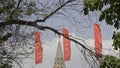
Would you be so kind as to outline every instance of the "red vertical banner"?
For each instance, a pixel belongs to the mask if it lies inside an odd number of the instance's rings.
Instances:
[[[94,33],[95,45],[95,52],[97,56],[101,57],[102,55],[102,36],[101,32],[100,25],[96,23],[94,23]]]
[[[35,64],[42,63],[43,56],[43,52],[42,45],[40,38],[40,32],[35,32]]]
[[[70,40],[64,37],[63,36],[63,41],[64,53],[64,61],[70,61],[71,51],[71,45],[70,47],[71,41]],[[63,28],[62,31],[65,36],[69,38],[69,31],[67,29]]]

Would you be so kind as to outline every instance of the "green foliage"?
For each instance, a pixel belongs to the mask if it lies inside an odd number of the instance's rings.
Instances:
[[[1,37],[0,38],[0,43],[5,42],[3,41],[9,40],[7,39],[13,35],[11,33],[7,33],[5,36]]]
[[[34,1],[29,1],[29,3],[25,3],[24,7],[25,6],[27,10],[25,13],[25,14],[29,16],[35,13],[36,11],[36,7],[35,9],[36,5],[36,2]]]
[[[5,61],[4,63],[0,63],[0,68],[12,68],[12,62],[9,60]]]
[[[113,43],[112,47],[113,45],[115,50],[116,50],[120,49],[120,32],[116,32],[118,33],[114,32],[113,37]]]
[[[119,7],[120,5],[120,0],[84,0],[84,6],[83,10],[85,15],[89,14],[89,11],[100,10],[101,12],[99,19],[101,21],[105,19],[107,24],[112,25],[114,25],[115,28],[118,29],[120,28],[119,24],[120,22],[119,23],[120,19],[120,11],[119,13],[120,9]]]
[[[120,68],[120,59],[114,56],[112,56],[106,55],[103,61],[101,62],[100,63],[100,68]]]
[[[0,7],[1,5],[0,10],[0,15],[1,13],[4,17],[3,16],[3,20],[7,20],[10,21],[12,19],[17,19],[23,16],[23,15],[26,16],[24,15],[29,16],[35,13],[36,11],[36,7],[35,9],[36,3],[34,0],[32,2],[32,0],[28,2],[26,2],[22,0],[17,0],[19,1],[13,0],[0,0]],[[21,5],[21,3],[22,3],[22,4]]]
[[[120,11],[119,13],[120,9],[119,7],[120,5],[120,0],[84,0],[84,6],[83,10],[85,15],[88,15],[90,11],[100,10],[98,11],[102,12],[100,14],[99,21],[105,20],[106,22],[106,24],[111,25],[112,25],[117,29],[119,29],[120,27]],[[107,56],[109,55],[105,56],[105,57],[100,64],[100,68],[120,68],[120,59],[116,58],[118,57],[112,56]],[[118,33],[114,33],[113,36],[113,45],[111,46],[113,46],[115,50],[119,50],[120,48],[120,32],[116,32]]]
[[[16,32],[20,30],[20,28],[17,28],[17,25],[11,25],[7,26],[0,24],[0,68],[12,68],[12,63],[14,60],[12,59],[16,59],[15,57],[19,55],[27,55],[22,53],[24,52],[22,52],[19,54],[13,50],[17,50],[17,47],[15,47],[18,46],[20,48],[19,44],[14,44],[14,42],[17,43],[16,40],[16,39],[19,40],[15,37],[18,37],[19,39],[18,35],[15,35],[19,33],[20,32]],[[11,23],[13,19],[14,20],[20,20],[26,17],[29,17],[36,12],[36,4],[35,0],[0,0],[0,23],[6,22],[7,23]],[[6,45],[3,43],[6,42],[6,40],[8,44],[8,41],[7,40],[10,38],[13,38],[11,39],[15,41],[11,41],[13,42],[9,41],[11,42],[9,43],[13,45]],[[25,37],[26,36],[22,37],[25,38]],[[13,46],[15,45],[16,45],[16,46]]]
[[[0,0],[0,7],[1,5],[0,10],[0,14],[3,14],[5,16],[3,17],[7,19],[15,6],[15,1],[13,0]]]
[[[0,64],[0,68],[12,68],[12,65],[8,64]]]
[[[14,7],[14,5],[15,1],[13,0],[0,0],[0,5],[1,5],[0,9],[0,13],[10,13],[12,8]]]
[[[89,12],[90,11],[99,10],[97,9],[101,10],[103,6],[103,1],[101,0],[84,0],[84,7],[83,11],[84,9],[84,13],[86,16]]]

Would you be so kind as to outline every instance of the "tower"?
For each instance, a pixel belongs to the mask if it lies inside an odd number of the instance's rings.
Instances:
[[[66,68],[65,65],[63,55],[61,45],[59,40],[58,45],[56,55],[56,56],[53,68]]]

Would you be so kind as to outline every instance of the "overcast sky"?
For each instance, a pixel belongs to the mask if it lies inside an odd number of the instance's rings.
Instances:
[[[76,14],[74,14],[77,19],[78,17],[79,22],[78,23],[76,22],[70,21],[72,20],[67,20],[63,18],[51,18],[47,19],[45,23],[39,23],[40,25],[44,25],[52,27],[60,31],[61,31],[62,27],[64,27],[69,30],[70,34],[70,35],[75,36],[81,38],[85,40],[89,46],[94,48],[94,42],[93,38],[94,40],[93,29],[93,24],[96,23],[100,24],[101,28],[102,35],[103,41],[103,54],[112,54],[116,55],[116,53],[117,52],[113,51],[112,44],[112,34],[114,30],[115,32],[115,28],[111,26],[105,24],[105,21],[100,22],[98,21],[99,19],[99,12],[96,12],[92,15],[90,15],[90,19],[86,16],[81,14],[81,16],[79,16]],[[54,33],[48,30],[45,31],[37,30],[41,32],[41,38],[43,49],[43,62],[40,64],[35,65],[34,63],[34,54],[32,55],[33,57],[30,59],[28,59],[24,60],[23,65],[24,68],[53,68],[54,63],[56,54],[56,51],[58,43],[58,36]],[[75,45],[73,41],[71,44],[72,53],[71,56],[71,60],[66,62],[65,61],[66,68],[90,68],[90,67],[86,62],[83,56],[80,52],[76,45]],[[62,37],[61,39],[61,45],[62,43]],[[120,31],[119,29],[118,31]]]
[[[92,20],[92,23],[90,23],[90,27],[85,28],[87,27],[85,26],[86,27],[82,27],[79,25],[73,26],[73,24],[71,28],[71,23],[70,25],[67,21],[60,19],[59,19],[54,18],[47,20],[45,24],[41,24],[43,25],[47,25],[57,29],[60,31],[61,31],[62,27],[64,27],[68,29],[70,33],[70,35],[75,36],[81,38],[85,40],[89,46],[94,48],[94,42],[93,37],[94,39],[93,30],[93,25],[95,22],[100,24],[101,28],[102,35],[103,41],[103,54],[112,54],[116,55],[117,54],[116,51],[113,50],[112,45],[112,34],[114,30],[115,32],[115,28],[111,26],[105,24],[105,21],[100,22],[95,20]],[[56,54],[56,51],[58,43],[58,36],[52,32],[48,30],[44,31],[40,31],[41,33],[41,38],[43,49],[43,62],[40,64],[36,64],[35,66],[34,62],[34,54],[32,55],[33,57],[30,59],[24,60],[24,62],[23,67],[26,68],[53,68],[54,63]],[[72,49],[71,60],[66,62],[65,61],[66,68],[90,68],[90,67],[86,62],[83,56],[80,52],[76,45],[72,41],[71,48]],[[83,25],[89,24],[86,22],[88,21],[84,21],[81,23],[85,23]],[[62,37],[61,39],[61,45],[62,43]],[[118,31],[120,31],[119,29]]]
[[[25,67],[23,68],[53,68],[54,63],[56,54],[56,51],[58,43],[58,37],[56,37],[51,40],[45,40],[43,36],[42,38],[44,39],[43,41],[44,43],[42,44],[43,48],[43,62],[41,64],[37,64],[35,65],[34,63],[34,55],[32,55],[33,57],[33,58],[32,58],[28,60],[28,59],[23,62],[26,64],[22,65]],[[86,65],[86,60],[85,62],[84,58],[77,47],[74,43],[73,41],[71,44],[72,53],[71,56],[71,60],[66,62],[65,61],[66,68],[90,68],[90,67],[87,63]],[[103,38],[103,54],[112,54],[116,55],[117,53],[117,52],[113,50],[112,45],[112,41],[111,36],[112,38],[112,33],[115,29],[112,27],[108,26],[103,23],[98,23],[101,25],[101,29]],[[87,35],[91,34],[93,35],[90,35],[90,38],[86,38],[88,39],[80,37],[78,37],[84,39],[87,43],[89,46],[94,48],[93,32],[93,27],[90,28],[92,29],[88,32],[86,32]],[[70,35],[74,36],[78,35],[75,33],[70,33]],[[62,43],[62,36],[61,38],[61,45]]]
[[[34,61],[34,57],[28,60],[25,60],[24,63],[25,63],[24,68],[32,68],[32,66],[35,68],[53,68],[54,63],[55,59],[57,46],[58,42],[58,39],[55,38],[53,41],[49,41],[46,43],[50,45],[43,44],[43,62],[40,64],[36,64],[35,66]],[[71,49],[72,53],[71,54],[71,59],[72,60],[68,61],[65,62],[66,68],[75,68],[73,67],[78,68],[90,68],[90,67],[86,62],[84,59],[84,58],[77,47],[78,46],[74,46],[76,45],[72,42],[71,47],[72,51]],[[112,46],[112,40],[103,40],[103,54],[116,54],[114,55],[118,54],[114,51],[113,50],[111,46]],[[92,47],[94,47],[94,40],[92,39],[88,39],[86,42]],[[62,45],[62,40],[61,43]]]

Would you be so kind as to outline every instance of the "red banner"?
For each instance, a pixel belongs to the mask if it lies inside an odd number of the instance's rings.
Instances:
[[[35,64],[42,63],[43,55],[43,51],[41,42],[40,37],[40,32],[35,32]]]
[[[71,41],[68,39],[64,37],[63,36],[63,41],[64,53],[64,59],[65,61],[69,61],[70,60],[71,52],[71,46],[70,48]],[[62,30],[63,34],[67,37],[69,37],[68,33],[69,35],[69,33],[67,29],[63,28]]]
[[[95,51],[97,56],[101,57],[102,55],[102,36],[100,28],[100,25],[96,23],[94,25],[94,33],[95,45]]]

